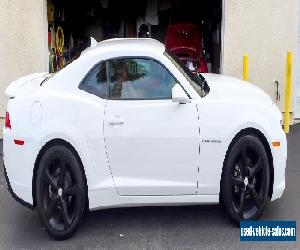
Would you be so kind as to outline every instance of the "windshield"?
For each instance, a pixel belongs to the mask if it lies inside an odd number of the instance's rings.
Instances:
[[[170,51],[166,50],[164,53],[166,56],[179,70],[189,82],[191,85],[200,96],[203,97],[208,94],[209,90],[209,87],[205,79],[202,75],[197,73],[195,74],[193,74],[191,70],[181,61],[180,61],[178,57]]]

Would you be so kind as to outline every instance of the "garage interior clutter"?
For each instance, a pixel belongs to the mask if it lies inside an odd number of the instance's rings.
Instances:
[[[193,71],[220,73],[221,43],[222,4],[221,0],[205,0],[201,1],[183,0],[142,0],[138,1],[96,0],[75,1],[69,0],[47,0],[48,36],[49,60],[49,66],[50,72],[55,72],[62,68],[67,64],[78,58],[83,50],[90,46],[91,36],[99,42],[106,39],[117,38],[126,38],[147,37],[156,39],[165,44],[167,49],[171,51]]]

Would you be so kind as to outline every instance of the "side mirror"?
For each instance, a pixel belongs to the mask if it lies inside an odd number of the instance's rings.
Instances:
[[[179,84],[177,83],[172,89],[172,102],[176,102],[180,104],[184,104],[189,103],[191,102],[189,98],[185,92]]]

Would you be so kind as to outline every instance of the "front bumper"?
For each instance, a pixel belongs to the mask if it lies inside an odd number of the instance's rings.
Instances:
[[[281,146],[277,148],[272,146],[271,142],[270,145],[273,158],[274,175],[273,184],[273,191],[271,199],[271,201],[281,198],[282,195],[285,189],[285,175],[287,156],[287,142],[285,133],[284,133],[282,129],[279,134],[275,139],[275,140],[280,141],[281,145]]]

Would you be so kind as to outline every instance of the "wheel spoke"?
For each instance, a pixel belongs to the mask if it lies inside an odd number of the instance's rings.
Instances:
[[[70,187],[64,189],[64,193],[65,195],[78,196],[79,192],[78,186],[76,185],[74,185]]]
[[[65,159],[63,158],[60,159],[60,164],[59,166],[60,170],[58,178],[58,184],[60,187],[64,187],[65,176],[66,170],[66,165],[67,163]]]
[[[49,169],[46,169],[45,172],[45,179],[48,184],[52,186],[50,187],[52,187],[57,190],[58,189],[57,185],[57,181],[56,180],[51,174],[49,171]]]
[[[45,210],[45,212],[46,218],[50,219],[56,207],[57,202],[57,198],[52,198],[54,199],[51,199]]]
[[[63,199],[62,202],[62,208],[61,210],[64,223],[65,226],[69,226],[70,224],[70,220],[68,214],[68,212],[67,203],[65,199]]]
[[[241,192],[240,199],[240,204],[238,209],[238,213],[241,218],[243,218],[243,213],[245,205],[245,201],[246,197],[245,194],[246,196],[246,190],[244,187]]]
[[[244,146],[241,152],[242,160],[242,164],[243,166],[241,167],[245,168],[247,165],[248,164],[247,159],[247,148],[245,147]]]
[[[249,186],[250,193],[252,198],[253,198],[254,202],[258,209],[260,207],[260,203],[261,199],[259,195],[255,190],[253,186]]]
[[[231,185],[234,186],[238,186],[242,184],[243,184],[243,180],[241,176],[231,176]]]
[[[262,168],[262,159],[260,156],[259,158],[255,165],[251,168],[250,169],[250,177],[253,177],[257,175]]]

